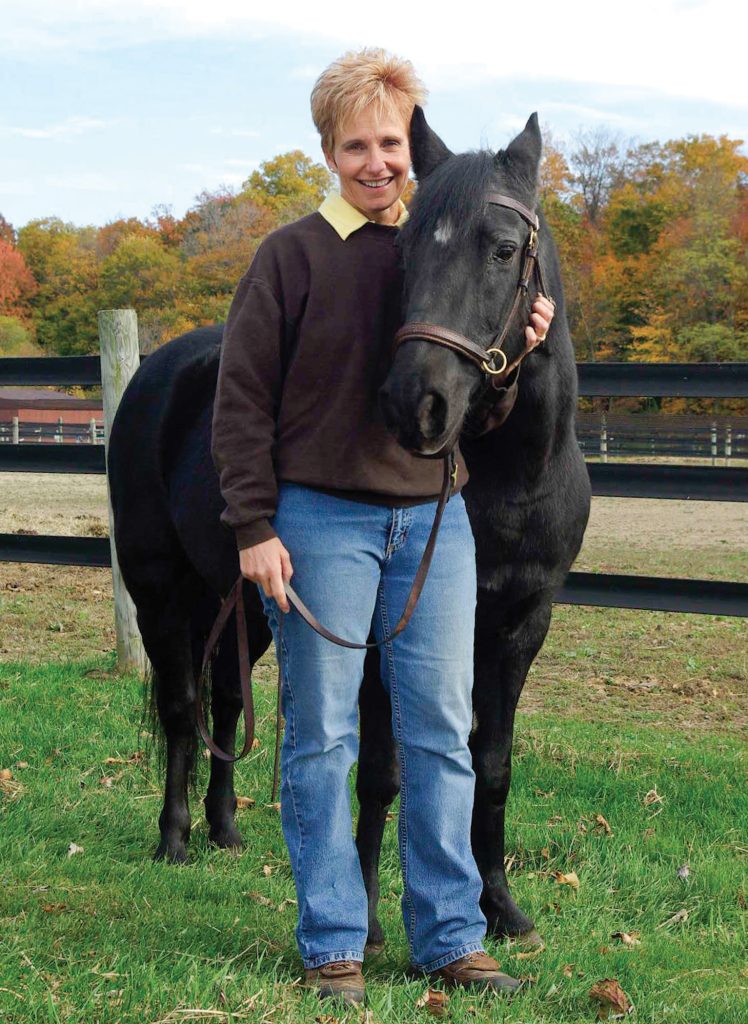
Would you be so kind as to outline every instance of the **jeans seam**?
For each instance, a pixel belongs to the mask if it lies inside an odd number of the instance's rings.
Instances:
[[[288,666],[288,651],[284,638],[281,643],[281,655],[283,663],[282,679],[286,686],[290,701],[291,717],[290,743],[293,753],[296,749],[296,726],[294,710],[295,702]],[[302,821],[298,811],[297,803],[294,793],[291,778],[290,764],[287,764],[288,772],[287,784],[293,810],[299,834],[299,848],[297,858],[297,870],[299,878],[303,877],[301,867],[305,836]],[[298,932],[299,944],[303,941],[306,946],[306,941],[303,937],[303,926],[302,922],[305,911],[303,906],[300,911],[298,922]]]
[[[353,960],[361,963],[365,960],[363,952],[356,950],[341,950],[333,952],[318,954],[312,957],[302,959],[305,969],[314,969],[342,960]]]
[[[415,908],[411,899],[408,884],[407,829],[407,768],[404,741],[403,743],[400,705],[392,646],[390,641],[385,647],[390,685],[390,697],[395,717],[401,779],[400,794],[400,816],[402,821],[400,851],[404,888],[404,899],[409,911],[409,920],[407,926],[407,936],[411,952],[414,947],[416,925]],[[381,583],[378,597],[383,631],[385,636],[389,634],[389,622]]]
[[[472,943],[467,943],[460,947],[425,965],[413,964],[426,973],[430,973],[450,964],[473,952],[486,952],[482,942],[474,942]]]

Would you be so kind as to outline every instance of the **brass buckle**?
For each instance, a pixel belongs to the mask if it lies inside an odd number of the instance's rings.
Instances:
[[[491,375],[499,375],[503,373],[507,366],[507,358],[505,353],[500,348],[490,348],[486,350],[489,356],[495,354],[501,356],[503,361],[502,366],[498,369],[492,368],[484,359],[482,362],[482,367],[485,372]]]
[[[538,241],[538,232],[535,228],[531,228],[528,244],[528,248],[532,251],[534,251],[537,249]]]
[[[455,464],[451,474],[451,489],[454,494],[457,483],[458,473],[458,464],[455,460]]]

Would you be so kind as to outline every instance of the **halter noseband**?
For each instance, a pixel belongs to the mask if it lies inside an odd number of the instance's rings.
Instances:
[[[473,340],[448,328],[425,322],[412,321],[405,324],[396,332],[393,345],[393,353],[406,340],[427,340],[451,349],[473,361],[486,377],[486,381],[495,389],[501,388],[512,373],[535,346],[527,343],[524,349],[510,364],[502,348],[527,293],[531,279],[535,280],[538,293],[548,298],[538,256],[539,217],[522,203],[509,196],[490,191],[486,196],[487,203],[511,209],[518,213],[531,229],[524,249],[522,270],[512,307],[502,329],[495,334],[489,346],[484,348]]]

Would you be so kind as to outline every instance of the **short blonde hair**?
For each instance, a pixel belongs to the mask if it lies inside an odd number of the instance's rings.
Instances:
[[[395,56],[380,48],[365,48],[359,51],[349,51],[330,65],[317,79],[311,94],[311,110],[314,123],[321,137],[322,148],[327,153],[332,151],[336,135],[346,122],[357,117],[366,109],[373,106],[380,117],[386,112],[394,109],[408,125],[415,104],[423,105],[428,92],[417,75],[411,62]]]

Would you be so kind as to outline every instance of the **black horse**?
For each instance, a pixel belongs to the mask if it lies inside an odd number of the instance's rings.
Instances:
[[[494,934],[533,937],[533,923],[512,901],[504,870],[504,815],[510,780],[514,713],[527,672],[546,635],[554,596],[580,546],[589,510],[589,479],[574,434],[576,383],[574,357],[565,318],[557,255],[545,223],[541,219],[540,252],[543,273],[558,306],[548,339],[522,363],[515,406],[501,430],[460,442],[471,477],[463,492],[476,542],[479,584],[475,640],[474,731],[471,741],[476,780],[472,843],[484,883],[482,907]],[[166,785],[156,857],[184,861],[190,826],[188,783],[197,752],[196,685],[203,645],[221,602],[239,573],[233,536],[218,523],[223,504],[210,454],[211,420],[220,349],[221,327],[192,331],[155,351],[135,375],[120,404],[110,439],[108,467],[119,564],[138,613],[138,622],[152,667],[153,698],[166,739]],[[440,325],[486,345],[508,315],[516,290],[527,227],[514,210],[485,205],[486,192],[498,190],[532,209],[535,204],[541,141],[535,117],[504,152],[452,155],[416,109],[411,127],[413,162],[420,186],[410,221],[401,234],[405,263],[405,317]],[[382,393],[383,412],[405,446],[429,455],[455,434],[482,391],[481,372],[460,354],[424,341],[410,340],[399,347]],[[369,946],[380,946],[384,938],[377,917],[379,853],[387,810],[399,791],[399,774],[388,697],[380,682],[378,651],[369,651],[360,694],[361,730],[357,789],[360,806],[357,843],[370,901]],[[231,753],[240,706],[235,631],[231,619],[210,668],[214,740]],[[212,757],[205,805],[210,839],[220,847],[238,846],[232,765]],[[251,663],[265,651],[271,638],[254,585],[244,584]],[[532,294],[503,345],[510,363],[522,346]]]

